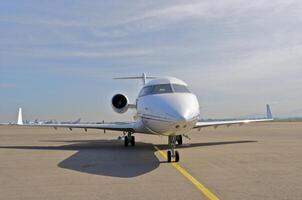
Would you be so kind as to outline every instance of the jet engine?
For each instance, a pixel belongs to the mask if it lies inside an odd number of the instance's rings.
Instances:
[[[118,94],[114,95],[111,101],[113,110],[116,112],[121,114],[126,112],[128,110],[129,106],[129,101],[127,97],[128,96],[126,96],[122,94]]]

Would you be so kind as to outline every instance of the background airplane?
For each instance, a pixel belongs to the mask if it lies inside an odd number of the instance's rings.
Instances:
[[[168,162],[174,161],[178,162],[180,157],[179,152],[175,150],[177,144],[181,145],[183,142],[182,136],[194,129],[199,129],[211,126],[216,127],[222,125],[244,124],[254,122],[265,122],[273,120],[273,117],[269,105],[267,105],[267,118],[255,119],[202,122],[200,121],[200,107],[196,95],[192,93],[185,82],[173,77],[148,77],[144,72],[142,76],[114,78],[117,79],[141,79],[143,82],[143,86],[136,100],[135,104],[130,104],[127,96],[123,94],[117,94],[112,97],[111,104],[114,111],[121,114],[127,112],[128,109],[136,109],[135,121],[127,123],[123,122],[96,124],[81,123],[59,124],[23,124],[22,109],[19,107],[18,120],[16,124],[11,124],[9,125],[28,126],[62,128],[68,128],[71,130],[74,128],[81,128],[87,131],[87,129],[100,129],[107,130],[122,131],[124,135],[124,146],[135,146],[135,140],[134,133],[139,133],[168,136],[168,143],[170,150],[167,151],[167,158]],[[147,82],[148,79],[152,79],[151,80]]]

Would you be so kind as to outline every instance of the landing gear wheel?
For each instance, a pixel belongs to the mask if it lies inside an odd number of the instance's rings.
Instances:
[[[180,159],[179,152],[178,151],[175,151],[175,162],[179,162],[179,157]]]
[[[135,146],[135,137],[133,136],[131,136],[131,141],[130,139],[131,146]]]
[[[178,135],[177,137],[176,135],[176,140],[178,144],[178,145],[182,145],[183,142],[182,135]]]
[[[167,151],[167,162],[169,162],[170,164],[172,156],[171,154],[171,151]]]
[[[129,143],[129,141],[128,136],[125,136],[124,141],[124,146],[127,147]]]

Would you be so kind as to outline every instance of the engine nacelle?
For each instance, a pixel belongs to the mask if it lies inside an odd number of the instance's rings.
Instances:
[[[118,113],[124,113],[128,110],[129,106],[129,101],[127,97],[128,96],[126,96],[122,94],[117,94],[113,96],[111,102],[113,110]]]

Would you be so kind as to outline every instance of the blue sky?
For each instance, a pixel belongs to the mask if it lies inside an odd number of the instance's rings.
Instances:
[[[70,120],[80,117],[85,121],[99,121],[103,119],[116,121],[121,120],[130,120],[133,113],[122,115],[114,113],[110,106],[110,99],[115,92],[122,92],[128,95],[130,100],[134,101],[141,85],[139,81],[113,81],[111,77],[130,75],[137,75],[143,73],[159,76],[175,76],[182,79],[189,84],[200,100],[203,117],[239,117],[247,114],[264,113],[265,103],[270,103],[275,114],[279,116],[302,115],[302,36],[302,1],[256,0],[251,2],[240,0],[210,1],[179,1],[175,0],[165,1],[86,1],[68,0],[52,1],[13,0],[0,2],[0,121],[13,121],[16,117],[17,107],[22,106],[25,119],[47,119]]]

